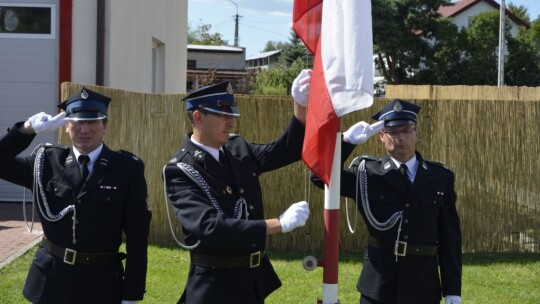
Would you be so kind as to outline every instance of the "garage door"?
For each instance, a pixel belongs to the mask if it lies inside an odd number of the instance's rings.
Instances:
[[[0,1],[0,101],[1,105],[0,118],[0,134],[5,134],[5,130],[16,122],[26,120],[29,116],[42,111],[52,114],[57,113],[56,105],[58,101],[58,20],[57,16],[58,0],[52,1]],[[0,180],[0,201],[21,201],[23,196],[23,188]],[[56,142],[56,134],[38,135],[33,144],[22,154],[29,154],[39,142]]]

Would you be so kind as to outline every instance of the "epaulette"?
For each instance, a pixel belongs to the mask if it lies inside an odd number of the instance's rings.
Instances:
[[[382,159],[377,157],[367,155],[363,155],[359,157],[361,160],[364,159],[367,161],[379,161]]]
[[[184,148],[180,149],[182,150],[177,151],[176,156],[168,161],[169,164],[175,164],[179,162],[186,153],[187,155],[187,150]]]
[[[363,156],[358,156],[354,158],[350,165],[351,166],[361,164],[359,163],[363,160],[370,161],[379,161],[382,159],[371,156],[365,155],[361,155]]]
[[[122,150],[118,150],[117,153],[125,157],[135,160],[137,162],[142,162],[140,163],[144,162],[138,157],[134,154],[128,151]]]
[[[55,148],[65,150],[69,150],[70,148],[64,145],[58,144],[49,143],[45,143],[40,145],[41,146],[47,149],[51,148]]]
[[[427,163],[431,165],[432,165],[442,168],[446,170],[451,171],[447,166],[441,163],[438,162],[423,160]]]

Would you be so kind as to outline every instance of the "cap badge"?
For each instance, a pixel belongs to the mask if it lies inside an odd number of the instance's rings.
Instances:
[[[88,92],[84,89],[83,88],[81,95],[79,96],[83,99],[87,99],[89,96]]]
[[[393,106],[393,110],[396,112],[401,112],[403,109],[403,105],[398,101],[396,101]]]
[[[231,85],[230,82],[227,87],[227,93],[231,95],[235,94],[234,93]]]

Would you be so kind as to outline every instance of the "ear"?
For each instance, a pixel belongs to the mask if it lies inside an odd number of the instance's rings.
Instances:
[[[202,120],[202,116],[203,116],[202,112],[201,112],[197,110],[196,109],[193,113],[193,118],[194,122],[200,121]]]
[[[379,137],[382,143],[383,141],[384,143],[384,132],[380,131],[381,132],[378,132]]]

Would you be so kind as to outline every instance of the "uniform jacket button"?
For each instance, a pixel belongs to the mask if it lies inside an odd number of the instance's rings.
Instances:
[[[82,202],[81,198],[80,200],[79,198],[77,201],[77,204],[81,204]]]
[[[243,194],[244,193],[244,189],[242,188],[240,188],[239,191],[240,194]]]
[[[409,240],[407,239],[409,238],[408,235],[405,235],[404,238],[405,240]]]
[[[408,224],[409,222],[408,218],[407,220],[406,218],[404,221],[405,224]]]
[[[407,202],[405,205],[406,208],[409,208],[410,206],[409,202],[408,204]]]
[[[251,210],[255,209],[253,208],[255,207],[251,204],[247,207]]]

